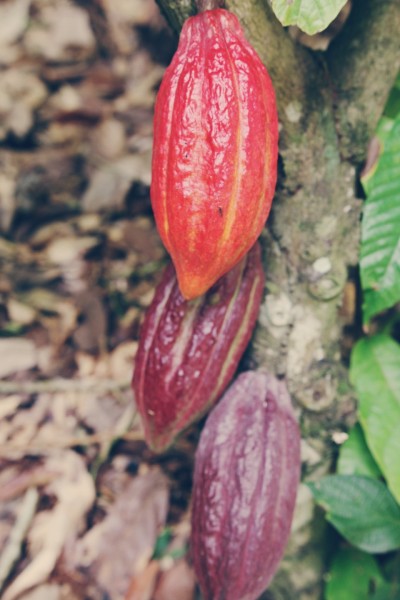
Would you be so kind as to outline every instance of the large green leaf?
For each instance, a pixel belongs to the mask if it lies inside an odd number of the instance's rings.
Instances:
[[[381,473],[379,468],[374,459],[366,443],[363,432],[359,423],[357,423],[350,432],[348,438],[340,448],[339,458],[337,466],[337,470],[338,474],[349,475],[357,474],[372,477],[380,477]]]
[[[350,378],[358,393],[359,405],[359,416],[369,448],[387,481],[390,489],[400,503],[400,346],[387,335],[378,335],[360,340],[354,347],[351,358]]]
[[[272,0],[272,7],[277,17],[284,26],[295,25],[308,34],[312,35],[325,29],[336,17],[345,4],[347,0]]]
[[[346,548],[339,551],[335,556],[331,566],[326,587],[326,600],[375,600],[383,594],[385,599],[393,598],[392,591],[392,586],[384,580],[377,563],[375,559],[368,554],[352,548]]]
[[[317,502],[323,506],[327,512],[326,518],[348,541],[360,549],[370,553],[381,553],[400,548],[400,507],[396,502],[385,485],[382,481],[359,475],[333,475],[323,478],[319,482],[308,484]]]
[[[364,296],[363,314],[365,323],[369,321],[372,316],[396,304],[400,299],[400,115],[399,113],[384,142],[384,148],[376,168],[363,178],[363,182],[367,195],[363,214],[362,227],[362,238],[360,258],[361,280]]]

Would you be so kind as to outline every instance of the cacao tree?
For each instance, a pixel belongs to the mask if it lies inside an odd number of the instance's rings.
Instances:
[[[280,127],[278,185],[270,218],[261,236],[267,291],[260,310],[257,327],[244,365],[249,368],[264,367],[286,381],[300,421],[302,433],[303,481],[317,481],[332,471],[338,443],[356,420],[356,394],[349,381],[349,355],[346,344],[345,328],[357,322],[355,295],[357,291],[361,210],[363,205],[360,172],[367,156],[368,146],[400,67],[400,4],[398,0],[353,0],[348,19],[324,52],[312,50],[295,41],[284,25],[297,25],[310,34],[326,27],[346,2],[330,0],[322,10],[321,3],[272,1],[272,8],[266,0],[227,0],[225,6],[238,16],[247,37],[268,69],[276,92]],[[313,497],[308,487],[302,485],[299,491],[296,516],[286,558],[265,597],[273,599],[294,598],[309,600],[322,598],[327,546],[325,542],[326,529],[321,513],[316,512]],[[158,0],[161,9],[177,35],[186,18],[195,13],[197,8],[192,0]],[[311,487],[317,499],[329,507],[326,478],[324,488]],[[391,300],[368,315],[368,319],[400,299],[395,291]],[[358,480],[362,493],[368,496],[370,483]],[[372,453],[379,463],[379,449]],[[378,466],[389,480],[384,467]]]

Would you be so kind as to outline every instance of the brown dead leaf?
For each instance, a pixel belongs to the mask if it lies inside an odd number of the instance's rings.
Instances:
[[[30,238],[30,244],[32,248],[39,249],[50,243],[56,239],[72,237],[73,233],[73,228],[71,222],[61,221],[54,221],[41,226],[37,229]]]
[[[125,198],[131,184],[131,177],[123,177],[108,165],[103,169],[97,170],[91,178],[89,187],[85,193],[82,200],[82,206],[85,211],[90,212],[110,210],[117,211],[123,208]]]
[[[83,60],[91,56],[95,48],[95,40],[89,22],[88,15],[84,10],[65,0],[60,0],[54,3],[42,3],[38,16],[25,35],[24,42],[28,53],[34,56],[38,55],[49,61],[63,62]]]
[[[1,429],[1,424],[2,420],[13,415],[18,406],[21,402],[21,396],[16,394],[17,395],[9,395],[6,397],[1,399],[0,406],[0,431]],[[0,436],[1,439],[1,433]]]
[[[21,294],[21,302],[36,311],[38,320],[44,327],[53,346],[52,351],[53,356],[59,348],[71,334],[75,327],[78,315],[78,309],[71,299],[66,298],[48,289],[38,287],[25,294]],[[44,366],[44,362],[40,363]]]
[[[193,569],[188,564],[184,558],[174,563],[171,568],[163,572],[159,580],[152,600],[193,600],[196,582],[196,578]]]
[[[95,293],[95,290],[88,290],[78,295],[76,299],[77,305],[80,310],[82,324],[74,331],[73,338],[79,349],[85,352],[102,352],[105,350],[106,338],[106,331],[107,323],[105,309],[98,294]]]
[[[122,223],[124,239],[124,244],[129,248],[135,251],[138,255],[139,262],[142,263],[152,261],[158,261],[165,257],[165,252],[152,219],[148,217],[141,216],[130,220],[124,220]]]
[[[90,530],[76,546],[70,559],[79,567],[88,569],[92,577],[113,600],[123,599],[128,589],[132,576],[144,570],[151,556],[158,533],[165,522],[168,503],[168,488],[166,479],[156,468],[130,481],[109,510],[104,520]]]
[[[95,489],[93,479],[88,473],[81,457],[72,451],[65,451],[47,459],[43,467],[51,472],[58,473],[58,477],[45,487],[45,493],[55,497],[57,501],[52,509],[40,512],[36,515],[28,535],[28,554],[30,562],[11,584],[4,593],[3,600],[13,600],[27,590],[45,581],[52,572],[66,542],[76,538],[81,529],[85,515],[92,505],[95,498]]]
[[[148,564],[143,571],[142,571],[132,579],[127,592],[125,596],[125,600],[152,600],[157,578],[159,572],[160,566],[158,561],[152,559]]]
[[[27,339],[23,338],[0,338],[0,378],[6,377],[14,373],[31,369],[37,365],[37,355],[34,343]]]
[[[121,122],[113,118],[109,118],[101,122],[99,126],[94,131],[92,137],[92,153],[97,153],[102,160],[112,160],[118,157],[124,153],[126,144],[125,128]]]
[[[37,315],[36,310],[32,307],[14,298],[9,298],[7,304],[7,311],[9,319],[13,322],[24,326],[32,324],[35,320]]]
[[[18,137],[23,137],[27,135],[33,124],[33,112],[43,103],[47,96],[47,89],[37,76],[25,69],[10,68],[3,72],[0,72],[0,140],[4,140],[10,131]]]
[[[40,394],[29,408],[19,409],[12,418],[2,421],[0,429],[0,445],[6,449],[8,455],[19,457],[24,456],[28,449],[33,453],[37,447],[43,452],[53,447],[57,448],[69,439],[75,432],[77,428],[77,418],[75,412],[76,405],[79,400],[76,394],[70,393],[61,393],[52,395]]]
[[[15,500],[2,501],[0,505],[0,555],[2,554],[6,545],[13,527],[21,500],[22,499],[13,499]]]
[[[39,498],[39,494],[36,488],[29,488],[26,492],[17,509],[14,522],[12,528],[0,555],[0,590],[3,590],[5,582],[21,554],[23,543],[37,508]]]
[[[57,474],[48,472],[38,460],[32,464],[32,468],[24,468],[21,470],[14,466],[4,470],[1,474],[0,479],[1,486],[0,491],[0,501],[2,502],[11,500],[25,493],[28,488],[34,487],[43,486],[51,482]]]
[[[110,395],[104,396],[87,395],[79,404],[78,411],[80,420],[95,433],[105,432],[109,431],[111,436],[127,409],[127,406]],[[125,380],[130,379],[125,372]]]
[[[14,43],[21,35],[27,26],[28,25],[29,11],[31,0],[3,0],[0,4],[0,47]]]
[[[159,12],[155,3],[153,0],[104,0],[105,8],[110,19],[114,18],[124,22],[131,26],[146,25],[159,16]]]
[[[91,179],[90,185],[84,195],[82,200],[83,208],[86,212],[111,211],[119,211],[123,209],[126,196],[131,186],[134,181],[140,181],[146,185],[150,185],[151,173],[151,155],[150,151],[139,153],[129,154],[110,162],[95,171]]]
[[[56,584],[45,584],[37,587],[29,591],[18,598],[18,600],[79,600],[73,593],[71,589],[65,590],[65,586],[62,587]],[[67,596],[65,594],[67,590]]]
[[[0,173],[0,231],[8,231],[11,225],[16,208],[15,195],[15,178],[6,173]]]
[[[118,345],[113,351],[110,356],[110,371],[111,377],[118,380],[129,379],[133,369],[134,360],[138,346],[138,341],[128,341]]]
[[[107,20],[113,41],[120,54],[131,55],[137,46],[137,41],[132,31],[134,25],[143,25],[148,23],[158,11],[154,2],[147,0],[104,0],[103,4],[106,12]]]
[[[97,245],[100,241],[94,236],[74,237],[67,237],[55,239],[49,244],[45,252],[48,260],[53,263],[58,265],[63,266],[67,263],[70,263],[80,258],[90,249]]]

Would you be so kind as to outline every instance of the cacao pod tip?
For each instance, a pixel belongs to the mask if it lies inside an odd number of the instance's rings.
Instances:
[[[189,301],[199,297],[205,294],[212,285],[206,284],[199,278],[187,273],[182,272],[177,269],[177,277],[178,281],[179,289],[183,297],[187,301]]]

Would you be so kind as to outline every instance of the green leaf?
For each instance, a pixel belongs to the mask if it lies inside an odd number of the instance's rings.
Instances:
[[[400,346],[387,335],[378,335],[360,340],[354,347],[351,358],[350,378],[357,391],[359,402],[359,417],[369,447],[375,459],[387,481],[388,485],[396,499],[400,502]]]
[[[385,484],[378,480],[358,475],[334,475],[323,478],[319,482],[308,484],[316,500],[327,512],[326,518],[348,541],[360,549],[370,553],[381,553],[400,548],[400,507],[391,495]]]
[[[389,584],[383,578],[376,561],[373,557],[368,554],[352,548],[346,548],[339,551],[335,556],[329,572],[326,588],[326,600],[363,600],[376,599],[382,590],[387,594]],[[389,598],[388,594],[385,598]]]
[[[381,584],[372,597],[375,600],[400,600],[400,591],[398,586],[394,582],[393,584],[387,583],[383,583],[385,584]]]
[[[170,544],[172,537],[172,533],[170,528],[166,527],[159,535],[156,541],[153,554],[153,559],[159,559],[163,557],[166,553],[169,544]]]
[[[364,475],[375,478],[379,478],[381,474],[380,470],[373,457],[366,443],[363,432],[359,423],[357,423],[350,432],[348,438],[340,448],[339,458],[337,468],[338,474],[349,475],[357,474]]]
[[[327,28],[336,17],[345,4],[347,0],[272,0],[272,7],[277,17],[284,26],[295,25],[308,34],[312,35]]]
[[[385,115],[383,115],[379,121],[376,131],[376,135],[381,143],[380,155],[383,151],[383,149],[392,130],[395,122],[394,119],[390,118]],[[367,177],[363,176],[362,178],[362,182],[364,189],[367,195],[369,192],[369,181],[373,179],[368,172]],[[375,173],[376,169],[375,167],[371,176]]]
[[[367,193],[367,198],[363,212],[361,249],[360,258],[361,282],[364,294],[363,316],[365,323],[369,321],[374,315],[396,304],[400,299],[400,144],[400,114],[398,116],[385,140],[383,151],[379,159],[376,169],[364,179],[363,183]]]
[[[389,118],[396,119],[400,112],[400,88],[396,84],[391,91],[385,108],[384,114]]]

